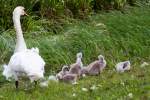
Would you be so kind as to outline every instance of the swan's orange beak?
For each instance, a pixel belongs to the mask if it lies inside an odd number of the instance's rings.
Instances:
[[[29,16],[25,11],[24,10],[24,15]]]
[[[24,10],[22,15],[29,16]]]

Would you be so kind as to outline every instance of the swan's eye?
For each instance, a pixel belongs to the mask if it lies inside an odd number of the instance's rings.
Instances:
[[[21,15],[25,15],[28,16],[28,15],[25,11],[24,12],[25,8],[22,8]]]

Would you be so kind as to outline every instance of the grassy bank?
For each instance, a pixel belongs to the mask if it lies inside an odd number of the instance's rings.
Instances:
[[[51,26],[45,19],[37,21],[31,18],[28,22],[28,27],[24,34],[28,47],[37,47],[40,49],[40,53],[46,62],[46,75],[54,73],[59,69],[65,64],[69,64],[75,62],[75,54],[80,51],[84,52],[83,53],[83,61],[85,65],[96,59],[99,54],[104,55],[108,63],[106,70],[102,74],[98,76],[91,77],[87,77],[79,81],[79,85],[74,86],[62,83],[56,83],[50,82],[49,87],[45,89],[41,88],[35,88],[27,90],[23,90],[25,86],[23,84],[17,92],[15,89],[13,83],[5,81],[1,75],[0,84],[0,98],[8,100],[13,99],[18,100],[22,99],[23,100],[29,99],[33,100],[60,99],[64,100],[69,99],[88,100],[99,100],[103,99],[107,100],[114,99],[130,99],[129,93],[132,93],[134,99],[150,99],[150,81],[149,77],[150,73],[150,67],[148,66],[145,68],[140,68],[140,64],[144,62],[144,61],[149,62],[150,60],[150,22],[150,7],[142,7],[140,8],[128,8],[128,10],[123,13],[119,11],[113,11],[108,13],[102,12],[98,14],[94,14],[86,20],[82,20],[66,19],[62,27],[57,34],[51,32],[49,27]],[[9,29],[8,31],[1,33],[0,40],[0,53],[1,51],[0,60],[1,64],[8,62],[11,55],[14,49],[15,41],[15,33],[13,29]],[[132,65],[131,71],[123,74],[119,74],[114,71],[114,65],[118,62],[124,60],[130,60]],[[89,89],[93,84],[97,86],[96,90],[91,90],[84,92],[80,89],[84,87]],[[73,97],[74,92],[77,96]]]

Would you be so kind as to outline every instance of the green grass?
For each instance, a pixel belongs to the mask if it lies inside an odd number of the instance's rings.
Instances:
[[[122,14],[121,12],[117,11],[112,11],[108,13],[102,12],[94,15],[83,21],[80,20],[70,19],[65,20],[61,30],[59,30],[60,34],[54,34],[49,26],[50,24],[45,20],[36,21],[28,20],[29,25],[24,34],[28,47],[37,47],[40,49],[40,53],[46,62],[46,76],[55,73],[59,69],[65,64],[72,64],[75,60],[75,56],[77,52],[82,51],[83,53],[83,61],[85,65],[96,59],[99,54],[103,54],[106,59],[108,64],[107,67],[101,75],[97,76],[90,76],[79,80],[79,85],[73,85],[62,83],[49,82],[49,86],[46,88],[42,88],[38,87],[25,90],[25,86],[24,81],[21,80],[19,90],[16,90],[13,82],[9,82],[5,81],[4,77],[0,76],[0,99],[5,100],[59,100],[57,99],[64,100],[115,100],[129,100],[128,94],[130,93],[134,94],[132,99],[137,99],[146,100],[150,99],[150,65],[144,68],[140,68],[140,64],[145,61],[150,63],[150,12],[150,7],[142,7],[140,8],[130,8]],[[11,29],[7,31],[0,34],[0,53],[1,51],[0,60],[1,64],[8,62],[12,53],[14,49],[15,41],[15,31]],[[131,60],[131,71],[120,74],[114,71],[114,67],[116,63],[123,60]],[[89,89],[93,84],[97,86],[97,89],[93,91],[91,90],[84,92],[80,89],[84,87]],[[74,98],[73,95],[74,92],[76,95]],[[102,22],[104,24],[97,25]]]

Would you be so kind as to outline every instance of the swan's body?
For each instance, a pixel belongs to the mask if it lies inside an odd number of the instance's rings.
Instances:
[[[123,72],[127,70],[130,70],[130,61],[123,61],[125,62],[121,62],[117,64],[116,64],[115,68],[116,67],[117,72]]]
[[[77,53],[77,56],[76,63],[70,65],[70,68],[69,73],[72,74],[77,74],[79,77],[81,74],[81,69],[83,66],[82,59],[81,61],[82,57],[82,53]]]
[[[21,28],[20,20],[20,16],[25,14],[24,7],[19,6],[15,8],[13,14],[13,20],[16,32],[17,38],[16,44],[15,51],[11,58],[10,59],[8,66],[6,64],[4,67],[3,75],[6,76],[7,80],[10,77],[14,78],[16,82],[16,89],[18,86],[18,77],[24,75],[26,75],[32,81],[30,82],[35,81],[39,79],[44,78],[44,69],[45,63],[41,56],[39,54],[39,49],[37,48],[27,49],[23,36]]]
[[[9,63],[7,67],[5,65],[5,75],[3,72],[3,76],[4,74],[7,78],[11,77],[15,79],[16,80],[18,80],[18,77],[23,75],[23,74],[27,75],[30,79],[31,81],[35,81],[39,79],[44,77],[44,67],[45,63],[43,59],[36,53],[31,51],[22,51],[24,52],[19,52],[14,54],[11,58]]]

